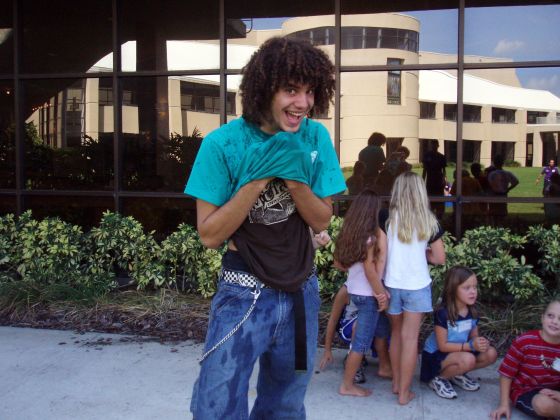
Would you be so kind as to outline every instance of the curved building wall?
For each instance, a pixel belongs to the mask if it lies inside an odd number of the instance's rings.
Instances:
[[[367,140],[372,132],[378,131],[408,147],[412,151],[408,161],[415,163],[419,161],[418,125],[419,113],[418,92],[419,94],[418,73],[414,71],[400,71],[400,98],[389,103],[388,94],[389,72],[383,71],[379,72],[346,72],[341,74],[340,157],[341,166],[352,166],[358,157],[359,151],[367,145]],[[400,14],[368,14],[366,15],[346,15],[342,17],[342,29],[343,33],[341,57],[342,65],[388,65],[390,60],[396,60],[403,64],[417,64],[419,60],[417,44],[404,44],[409,33],[419,34],[420,28],[419,21],[412,17]],[[310,17],[288,19],[281,28],[284,35],[294,34],[316,36],[317,31],[309,31],[314,28],[320,28],[325,37],[319,39],[319,46],[334,60],[334,38],[330,40],[330,33],[322,28],[334,27],[334,16],[314,16]],[[382,40],[384,34],[397,33],[393,30],[402,30],[399,35],[405,34],[399,40],[397,44],[403,48],[381,48],[387,43]],[[379,35],[376,47],[370,48],[373,44],[371,38],[367,38],[373,30]],[[351,35],[355,38],[345,40],[345,36]],[[361,46],[358,48],[346,48],[350,45]],[[407,50],[411,45],[415,46],[414,51]],[[355,39],[362,33],[363,39]],[[344,31],[350,27],[353,31]]]

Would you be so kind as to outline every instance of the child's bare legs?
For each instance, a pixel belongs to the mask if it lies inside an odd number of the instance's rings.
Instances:
[[[398,388],[399,395],[398,400],[399,404],[404,405],[408,404],[416,395],[410,389],[415,368],[417,363],[418,341],[420,327],[424,314],[404,311],[401,332],[401,343],[399,389]]]
[[[492,364],[496,361],[498,356],[497,352],[495,348],[491,346],[489,346],[487,351],[482,353],[479,353],[477,357],[476,358],[476,362],[474,368],[474,369],[478,369],[486,367]]]
[[[533,408],[538,415],[543,417],[552,418],[560,417],[560,392],[548,389],[544,389],[540,391],[540,393],[535,395],[532,400],[532,404]]]
[[[371,395],[372,391],[354,384],[353,380],[355,375],[361,364],[363,358],[363,354],[352,351],[350,351],[347,358],[342,383],[339,388],[339,392],[341,395],[362,396],[367,396]]]
[[[396,315],[388,315],[391,323],[391,345],[389,349],[389,353],[392,373],[392,392],[397,395],[399,391],[400,367],[401,339],[401,334],[403,318],[403,313]]]
[[[439,376],[449,379],[455,376],[464,374],[476,369],[478,369],[489,366],[495,362],[497,358],[497,353],[494,347],[490,346],[486,352],[479,353],[476,357],[473,353],[467,352],[454,352],[449,354],[441,364],[442,370]]]
[[[388,350],[388,340],[385,338],[380,338],[376,337],[374,340],[374,345],[378,358],[379,363],[378,370],[378,376],[385,378],[391,378],[392,376],[391,363]]]
[[[453,352],[448,354],[446,358],[442,361],[441,366],[442,370],[439,376],[444,378],[449,379],[455,376],[464,374],[474,369],[476,364],[476,358],[473,353],[465,352]]]

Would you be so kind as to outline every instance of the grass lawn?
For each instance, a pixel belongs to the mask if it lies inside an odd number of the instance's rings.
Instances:
[[[542,180],[537,186],[534,182],[542,169],[541,167],[506,167],[505,169],[513,173],[520,181],[517,187],[510,191],[509,197],[542,197]],[[510,213],[543,213],[543,205],[538,203],[515,203],[507,205]],[[453,175],[454,167],[447,167],[447,180],[453,180]],[[352,167],[344,167],[343,172],[346,179],[352,174]],[[420,174],[422,173],[422,167],[416,167],[412,170]],[[464,168],[468,169],[470,165],[468,163]]]

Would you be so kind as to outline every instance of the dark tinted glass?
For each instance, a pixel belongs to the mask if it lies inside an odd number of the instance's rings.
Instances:
[[[219,85],[203,76],[197,77],[187,77],[129,78],[123,79],[122,88],[123,102],[127,94],[130,100],[128,105],[123,105],[122,114],[123,189],[138,191],[159,191],[182,192],[203,137],[220,125],[218,89]]]
[[[113,134],[112,107],[99,104],[99,79],[52,79],[50,80],[32,80],[24,82],[23,115],[25,122],[25,184],[28,189],[93,190],[111,189],[113,177]]]
[[[42,73],[85,72],[90,71],[101,60],[112,52],[112,5],[110,0],[90,0],[77,3],[72,0],[57,0],[41,1],[23,0],[21,4],[22,29],[21,71],[27,73]],[[111,68],[113,60],[109,60]]]
[[[15,188],[15,132],[14,109],[14,103],[13,82],[0,80],[0,188]]]
[[[174,231],[180,223],[187,223],[196,226],[196,208],[195,201],[191,199],[185,198],[176,199],[172,198],[125,198],[123,201],[123,214],[132,216],[140,222],[141,222],[146,232],[155,230],[158,239],[163,239]]]
[[[13,19],[12,0],[0,0],[0,11],[1,9],[0,18],[0,74],[5,73],[13,73],[13,41],[14,37],[13,30]]]
[[[0,216],[11,213],[11,214],[15,214],[16,212],[16,200],[15,196],[1,195],[0,196]]]
[[[110,197],[93,197],[89,196],[86,198],[82,196],[29,196],[24,199],[25,210],[31,209],[35,219],[41,219],[47,217],[58,217],[67,222],[82,226],[87,229],[98,225],[104,212],[108,210],[114,211],[114,200]]]
[[[122,4],[122,31],[121,36],[122,70],[127,71],[160,70],[186,70],[219,68],[219,4],[217,0],[199,2],[176,0],[168,0],[164,2],[157,2],[146,0],[124,0]]]

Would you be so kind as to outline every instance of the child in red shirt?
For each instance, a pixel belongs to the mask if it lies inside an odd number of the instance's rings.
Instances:
[[[516,338],[507,353],[499,369],[500,376],[500,406],[491,413],[491,419],[498,420],[503,416],[510,420],[511,413],[510,400],[516,408],[533,417],[539,418],[560,417],[560,300],[553,300],[547,307],[542,317],[542,329],[529,331]]]

